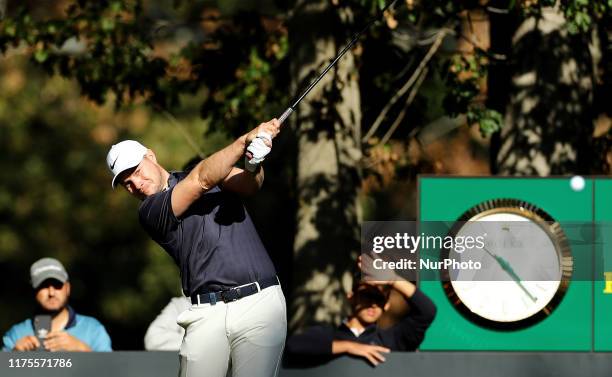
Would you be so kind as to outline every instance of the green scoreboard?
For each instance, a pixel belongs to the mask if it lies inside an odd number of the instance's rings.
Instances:
[[[493,314],[487,317],[487,302],[464,303],[469,296],[473,299],[478,294],[462,294],[460,283],[451,284],[435,271],[422,271],[419,281],[420,287],[437,305],[438,311],[420,350],[452,350],[541,351],[612,351],[612,322],[608,318],[612,310],[612,241],[612,232],[607,224],[612,223],[612,179],[600,178],[581,178],[579,187],[570,185],[570,178],[459,177],[419,177],[419,221],[423,228],[435,222],[455,222],[462,220],[523,218],[544,224],[545,232],[550,238],[551,249],[557,250],[560,268],[564,277],[558,282],[546,282],[527,287],[528,282],[479,282],[476,288],[495,293],[502,298],[510,293],[504,288],[509,284],[523,289],[526,312],[524,318],[517,314],[516,320],[496,320]],[[542,300],[547,301],[537,311],[537,315],[530,313],[528,306]],[[440,259],[440,253],[422,253],[420,259]],[[545,295],[552,289],[550,297]]]

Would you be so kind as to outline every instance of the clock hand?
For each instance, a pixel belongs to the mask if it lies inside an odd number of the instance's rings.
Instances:
[[[493,253],[483,246],[482,249],[495,259],[502,269],[508,273],[512,278],[515,282],[532,301],[535,302],[537,301],[537,298],[532,295],[526,288],[522,283],[522,279],[516,273],[510,265],[504,258],[497,255]]]
[[[526,288],[523,284],[521,279],[520,278],[505,259],[501,258],[503,257],[496,256],[498,262],[502,267],[505,271],[507,271],[514,280],[525,293],[533,302],[537,302],[537,298],[532,295]]]

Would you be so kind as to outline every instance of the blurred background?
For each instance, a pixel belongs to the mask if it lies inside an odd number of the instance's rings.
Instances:
[[[111,144],[126,138],[137,139],[155,151],[164,168],[180,171],[191,159],[205,157],[261,122],[279,116],[297,95],[359,30],[386,5],[384,0],[68,1],[0,1],[0,273],[5,281],[0,298],[0,332],[31,315],[35,305],[29,281],[29,265],[40,257],[54,256],[66,264],[73,286],[71,303],[79,313],[95,316],[106,326],[116,350],[142,350],[145,329],[170,298],[180,293],[178,270],[170,257],[145,234],[137,222],[138,203],[119,189],[112,191],[105,156]],[[338,322],[346,312],[345,290],[349,290],[359,248],[360,225],[363,220],[412,220],[416,218],[416,182],[418,174],[556,176],[610,174],[611,110],[612,1],[489,0],[471,1],[439,0],[399,0],[308,96],[285,126],[265,164],[266,180],[263,190],[246,203],[281,278],[288,301],[291,331],[319,321]]]

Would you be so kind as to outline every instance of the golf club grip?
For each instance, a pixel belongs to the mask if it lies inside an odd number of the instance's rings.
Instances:
[[[289,107],[283,113],[278,119],[278,120],[281,126],[285,120],[294,112],[293,108]]]

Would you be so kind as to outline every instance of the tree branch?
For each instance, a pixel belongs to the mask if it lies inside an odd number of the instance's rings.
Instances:
[[[404,107],[392,125],[387,132],[380,141],[379,145],[385,144],[390,138],[404,118],[407,110],[410,105],[413,101],[428,72],[428,68],[425,67],[419,77],[417,81],[413,87],[407,99]]]
[[[409,79],[404,85],[391,99],[383,109],[361,141],[365,141],[372,137],[384,119],[391,108],[410,88],[418,78],[440,46],[447,33],[447,29],[442,29],[437,35],[435,40],[425,56]]]
[[[162,114],[169,120],[171,124],[175,126],[179,131],[179,132],[187,142],[192,148],[197,155],[202,159],[205,157],[204,153],[200,149],[185,129],[171,113],[166,110],[159,109]]]

